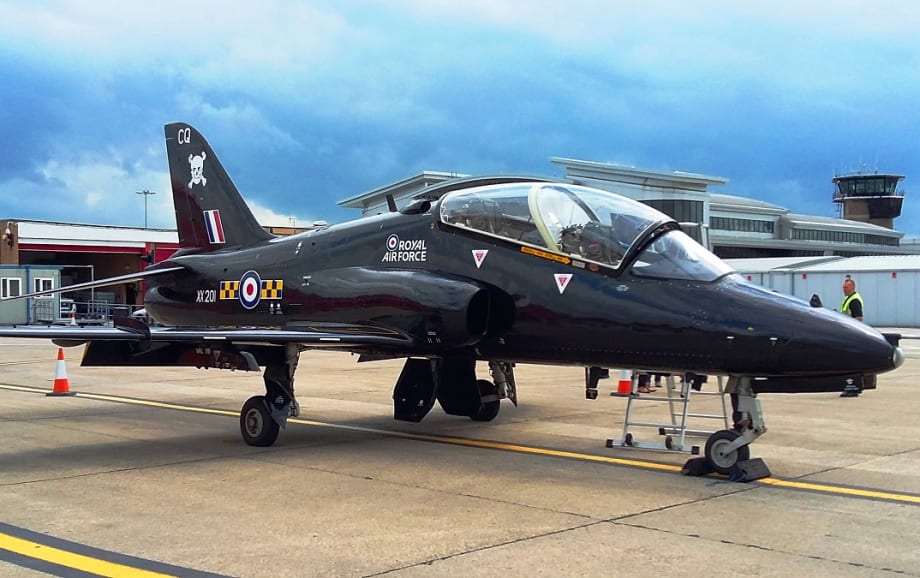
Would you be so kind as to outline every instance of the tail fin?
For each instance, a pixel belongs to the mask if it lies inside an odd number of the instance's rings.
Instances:
[[[185,123],[173,123],[165,125],[165,137],[171,184],[176,214],[180,251],[200,253],[254,244],[272,238],[258,223],[206,140],[196,129]]]

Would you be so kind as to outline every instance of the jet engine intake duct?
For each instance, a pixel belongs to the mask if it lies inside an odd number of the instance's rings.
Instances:
[[[490,330],[492,295],[487,288],[476,281],[435,271],[398,269],[376,269],[361,267],[354,267],[316,272],[310,279],[309,290],[326,305],[325,311],[317,311],[317,321],[377,325],[398,329],[414,337],[419,344],[429,346],[435,351],[474,345]]]

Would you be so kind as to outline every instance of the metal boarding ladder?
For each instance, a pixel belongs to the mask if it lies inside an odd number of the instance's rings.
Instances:
[[[716,376],[717,391],[701,391],[692,388],[692,380],[685,378],[680,381],[679,388],[675,383],[675,375],[667,375],[664,379],[666,395],[640,394],[636,392],[637,380],[637,371],[632,372],[631,394],[610,393],[614,396],[628,397],[622,437],[618,440],[607,439],[606,448],[625,447],[686,452],[696,455],[700,453],[700,445],[688,445],[687,437],[708,437],[713,431],[688,427],[688,419],[699,419],[722,420],[723,429],[729,429],[729,417],[731,409],[724,394],[725,381],[722,376]],[[634,402],[667,402],[669,408],[670,422],[661,423],[632,420]],[[720,396],[722,414],[690,413],[690,400],[699,396]],[[657,428],[659,435],[665,436],[664,443],[646,442],[637,442],[630,428]]]

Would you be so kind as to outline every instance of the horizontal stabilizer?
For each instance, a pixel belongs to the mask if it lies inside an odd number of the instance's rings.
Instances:
[[[169,267],[158,269],[148,269],[144,271],[113,277],[106,278],[47,290],[30,293],[3,299],[15,300],[70,292],[101,287],[124,284],[146,279],[157,276],[184,270],[184,267]]]

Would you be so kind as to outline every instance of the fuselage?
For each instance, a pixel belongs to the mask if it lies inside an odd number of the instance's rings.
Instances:
[[[708,282],[638,275],[627,263],[617,270],[582,263],[554,252],[443,223],[436,209],[418,214],[391,213],[266,242],[250,247],[175,258],[165,265],[182,265],[186,270],[159,280],[146,291],[146,307],[157,320],[168,325],[291,327],[329,323],[395,329],[417,340],[418,354],[435,356],[455,353],[509,361],[769,376],[880,373],[896,367],[896,350],[876,330],[842,315],[757,287],[730,273]]]

